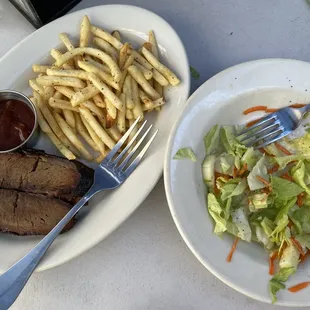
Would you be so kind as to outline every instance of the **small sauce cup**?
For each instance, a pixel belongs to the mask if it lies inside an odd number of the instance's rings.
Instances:
[[[22,147],[26,147],[30,148],[34,146],[38,140],[39,134],[36,109],[31,100],[25,95],[19,92],[11,90],[0,90],[0,153],[7,153],[18,149]]]

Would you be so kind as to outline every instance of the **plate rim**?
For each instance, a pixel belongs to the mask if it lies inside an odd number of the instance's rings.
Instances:
[[[237,285],[215,269],[213,268],[212,264],[205,261],[199,252],[192,243],[188,235],[183,228],[183,224],[179,219],[176,211],[176,207],[173,201],[173,196],[171,188],[171,180],[170,169],[172,153],[172,146],[177,131],[182,121],[186,109],[193,106],[194,106],[194,98],[204,91],[205,85],[220,77],[240,68],[255,64],[278,63],[298,63],[310,66],[310,63],[305,61],[287,58],[266,58],[262,59],[248,61],[234,65],[219,72],[203,83],[195,92],[191,94],[182,110],[179,114],[177,119],[174,124],[169,136],[165,153],[164,168],[164,183],[167,201],[171,215],[178,230],[182,238],[192,253],[201,264],[213,275],[225,284],[240,293],[248,297],[267,304],[271,304],[271,298],[268,299],[254,293],[249,292],[241,286]],[[285,302],[278,300],[275,306],[296,307],[310,307],[310,297],[308,302]]]
[[[45,32],[46,28],[58,22],[66,19],[70,16],[85,14],[96,14],[96,10],[105,8],[114,9],[127,9],[139,11],[152,17],[156,17],[160,22],[171,30],[179,44],[180,52],[184,57],[185,63],[187,69],[183,76],[187,76],[184,92],[184,97],[188,99],[191,85],[190,71],[190,67],[187,53],[184,45],[180,37],[174,27],[170,24],[161,16],[151,11],[141,7],[132,5],[114,4],[103,4],[75,11],[65,15],[55,20],[36,30],[27,36],[14,46],[0,58],[0,63],[4,62],[8,57],[18,49],[22,49],[22,45],[40,32]],[[148,182],[148,185],[140,199],[134,204],[132,210],[109,232],[103,238],[93,239],[93,242],[89,242],[84,248],[77,251],[73,255],[69,255],[60,262],[45,264],[47,263],[40,264],[35,271],[36,272],[44,271],[64,264],[86,252],[105,239],[131,216],[149,195],[160,179],[163,173],[164,159],[165,151],[166,147],[161,153],[163,159],[159,164],[158,174],[154,178],[152,182]],[[183,106],[186,105],[187,100],[184,100]],[[176,120],[178,116],[176,113]],[[171,128],[172,128],[174,124],[173,122]],[[163,143],[166,145],[167,141]]]

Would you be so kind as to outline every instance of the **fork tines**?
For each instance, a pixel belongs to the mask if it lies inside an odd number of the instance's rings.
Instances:
[[[247,147],[254,146],[257,148],[260,148],[265,146],[278,140],[286,135],[284,126],[282,126],[277,114],[278,113],[273,113],[263,118],[256,123],[250,127],[245,129],[239,134],[237,138],[239,142],[247,146]]]
[[[137,138],[145,127],[146,129],[147,120],[144,121],[138,129],[137,129],[140,118],[137,118],[135,121],[124,135],[118,142],[110,152],[101,163],[103,165],[107,165],[111,167],[117,167],[117,171],[125,172],[128,176],[135,169],[154,140],[159,130],[156,130],[155,132],[147,142],[139,153],[133,158],[134,155],[143,142],[145,141],[148,134],[152,128],[152,124],[147,128],[140,138]],[[128,138],[129,139],[131,140],[127,142],[126,147],[122,148]],[[137,130],[133,137],[130,139],[130,135],[133,134],[136,129]],[[118,156],[114,159],[115,155],[121,150],[122,150]],[[129,163],[132,158],[134,160],[130,163]]]

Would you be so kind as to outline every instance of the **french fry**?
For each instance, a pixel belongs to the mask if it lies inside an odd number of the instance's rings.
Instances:
[[[148,42],[146,42],[141,46],[144,47],[151,52],[152,52],[152,44]],[[141,50],[142,52],[142,47]]]
[[[91,112],[100,117],[104,117],[105,114],[104,113],[102,109],[103,108],[98,107],[97,105],[89,100],[86,101],[81,104],[81,106],[86,108],[90,110]]]
[[[89,134],[82,121],[79,114],[77,113],[74,114],[75,118],[75,122],[77,131],[87,143],[94,151],[99,151],[99,149],[98,147]]]
[[[113,120],[115,120],[117,116],[117,110],[115,106],[111,103],[111,101],[106,98],[105,99],[107,114],[110,115]]]
[[[123,103],[124,103],[124,107],[123,109],[118,111],[117,116],[117,120],[116,125],[120,133],[125,133],[126,129],[126,123],[125,125],[126,117],[126,107],[125,102],[126,98],[124,94],[122,94],[124,93],[120,94],[120,98]]]
[[[89,124],[85,118],[81,113],[80,115],[81,119],[84,125],[92,139],[95,143],[99,150],[102,155],[106,154],[105,144],[104,144],[92,128]]]
[[[57,137],[53,132],[49,125],[45,120],[40,110],[36,101],[32,101],[35,105],[38,118],[38,122],[41,129],[50,139],[52,142],[57,148],[67,159],[72,160],[76,159],[76,156],[68,149],[63,144]]]
[[[84,58],[86,63],[91,64],[105,72],[109,74],[110,76],[110,70],[108,66],[104,64],[102,64],[91,58],[91,56],[87,55],[86,54]]]
[[[117,40],[121,42],[121,36],[119,31],[116,30],[112,32],[112,36],[116,38]]]
[[[147,69],[136,61],[134,61],[133,64],[134,65],[142,72],[146,80],[150,80],[153,76],[153,72],[152,71]]]
[[[70,102],[65,100],[59,99],[57,99],[53,97],[51,97],[48,102],[49,102],[49,105],[53,108],[57,108],[63,110],[68,110],[76,112],[80,112],[79,111],[77,107],[73,107]]]
[[[63,43],[69,51],[75,48],[75,46],[74,46],[66,33],[61,33],[60,32],[59,37]]]
[[[153,85],[155,90],[159,93],[162,98],[163,96],[163,86],[161,85],[156,81],[154,81],[154,85]],[[155,108],[157,109],[155,110],[159,111],[161,110],[161,106],[159,106]]]
[[[154,56],[158,59],[159,59],[159,53],[157,41],[155,35],[153,31],[151,30],[148,35],[149,41],[152,45],[152,52]]]
[[[62,56],[62,54],[59,50],[55,49],[51,49],[50,54],[56,61]]]
[[[55,99],[62,99],[63,98],[63,94],[57,90],[56,90],[56,86],[55,89],[56,91],[55,92],[53,96]]]
[[[46,71],[48,68],[52,68],[50,66],[44,65],[34,64],[33,66],[32,64],[32,69],[34,73],[46,73]]]
[[[78,66],[82,69],[89,73],[92,73],[93,73],[103,80],[103,82],[117,90],[121,90],[120,89],[119,83],[115,82],[110,74],[105,72],[95,65],[85,61],[78,61]],[[89,74],[88,73],[88,78],[89,76]]]
[[[120,89],[124,88],[123,87],[124,82],[127,75],[128,68],[132,65],[134,61],[134,58],[131,54],[127,59],[124,65],[124,68],[123,68],[121,80],[119,82]],[[119,92],[120,94],[120,91]]]
[[[129,49],[128,52],[129,54],[133,55],[135,60],[147,69],[150,70],[152,70],[152,65],[142,56],[137,52],[135,50],[131,49]]]
[[[133,115],[133,114],[132,110],[126,108],[126,113],[125,111],[126,115],[125,113],[126,117],[126,119],[130,120],[134,118]]]
[[[150,106],[152,104],[152,100],[145,94],[145,92],[140,89],[139,92],[139,96],[141,100],[146,106]]]
[[[101,94],[97,94],[97,95],[93,97],[93,100],[96,105],[101,108],[105,108],[106,106],[105,102],[102,98]]]
[[[164,98],[160,98],[148,104],[143,104],[141,107],[143,112],[144,111],[149,112],[156,108],[160,107],[165,104],[165,102]]]
[[[135,104],[133,99],[132,92],[132,80],[131,76],[127,75],[124,82],[123,89],[123,93],[125,94],[126,100],[126,108],[129,109],[133,109]]]
[[[75,133],[72,129],[58,113],[53,112],[53,115],[58,124],[62,130],[63,132],[71,142],[78,150],[82,155],[85,159],[90,161],[93,160],[93,157],[83,145],[82,143]]]
[[[156,69],[152,69],[153,75],[153,79],[158,82],[161,86],[168,86],[169,84],[168,80],[157,70]]]
[[[47,101],[53,96],[55,91],[54,87],[50,86],[46,86],[45,88],[44,86],[44,97],[46,101],[47,99]]]
[[[30,86],[33,90],[33,91],[37,92],[40,96],[45,97],[45,93],[44,88],[42,85],[38,84],[36,80],[29,80],[29,84]]]
[[[123,104],[122,103],[120,99],[111,91],[107,85],[103,82],[94,74],[90,73],[89,75],[89,79],[93,84],[104,96],[107,99],[118,109],[122,109]]]
[[[121,133],[120,132],[116,126],[114,126],[110,128],[107,128],[107,131],[110,136],[115,142],[118,142],[122,137]]]
[[[58,58],[56,62],[56,65],[60,67],[62,65],[74,57],[79,55],[88,54],[95,57],[99,58],[102,61],[110,68],[111,74],[114,80],[117,82],[120,80],[121,76],[121,72],[117,64],[113,59],[113,58],[106,53],[98,49],[93,48],[89,47],[79,47],[67,52]]]
[[[65,146],[67,148],[73,153],[77,156],[81,156],[80,155],[78,151],[75,147],[64,134],[63,132],[56,121],[54,117],[50,111],[47,105],[45,105],[43,101],[41,96],[36,92],[34,92],[34,96],[37,100],[38,106],[44,117],[47,123],[48,123],[52,130],[58,138]]]
[[[140,102],[139,91],[137,82],[133,79],[132,78],[131,88],[132,92],[132,96],[134,103],[134,107],[132,111],[133,113],[134,118],[136,119],[140,117],[140,121],[142,121],[144,117]]]
[[[112,45],[112,46],[118,50],[120,50],[123,44],[115,37],[102,29],[99,28],[92,25],[91,27],[91,31],[94,35],[95,36],[100,38],[106,41]]]
[[[89,42],[90,35],[90,31],[91,25],[89,20],[87,16],[85,15],[82,20],[80,28],[80,47],[84,47],[88,46]]]
[[[71,110],[64,109],[63,111],[63,115],[65,119],[65,120],[67,123],[73,130],[75,133],[75,125],[76,127],[75,123],[74,112],[70,111]],[[57,113],[56,110],[55,112]]]
[[[57,86],[53,87],[56,89],[56,94],[57,92],[66,97],[70,99],[71,100],[73,95],[76,93],[72,90],[72,88],[64,86]],[[54,98],[58,99],[62,99],[60,98],[59,98],[54,95]]]
[[[105,52],[109,55],[117,62],[119,57],[118,55],[118,51],[110,44],[106,41],[98,37],[95,37],[93,40],[94,45],[95,45]]]
[[[111,149],[115,146],[115,142],[113,140],[108,134],[102,127],[98,122],[94,116],[92,115],[90,111],[84,108],[80,108],[80,113],[86,120],[98,136],[102,141],[103,142],[107,145],[109,149]]]
[[[71,70],[53,69],[47,69],[46,73],[47,73],[48,76],[68,77],[72,77],[84,80],[87,80],[89,73],[82,70]]]
[[[131,132],[128,138],[127,143],[129,143],[134,137],[138,130],[138,126],[135,126]],[[129,128],[131,127],[135,120],[134,119],[130,119],[129,122]],[[135,144],[135,141],[128,150],[129,153],[133,148]]]
[[[153,87],[151,87],[147,80],[146,80],[141,72],[136,66],[133,65],[128,68],[128,71],[130,74],[137,82],[142,88],[151,98],[151,99],[155,100],[159,98],[160,98],[160,96]]]
[[[92,84],[82,89],[74,94],[71,99],[71,104],[74,106],[76,106],[82,103],[100,93],[100,91]]]
[[[37,83],[43,86],[54,86],[58,85],[65,86],[80,88],[84,88],[86,84],[79,79],[71,77],[67,77],[49,76],[41,76],[43,77],[39,77],[36,79]]]
[[[98,156],[95,160],[97,163],[101,163],[108,154],[110,152],[106,151],[105,153]]]
[[[179,84],[181,82],[180,81],[176,75],[169,69],[161,63],[159,61],[152,53],[145,48],[143,46],[142,51],[142,53],[144,56],[153,67],[157,70],[168,80],[171,85],[175,86]]]
[[[122,47],[120,50],[119,55],[120,53],[119,60],[119,64],[120,70],[123,70],[125,63],[127,59],[127,54],[129,46],[129,44],[127,41]]]

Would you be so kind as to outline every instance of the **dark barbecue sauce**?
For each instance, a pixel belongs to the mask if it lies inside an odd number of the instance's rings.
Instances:
[[[31,108],[25,103],[17,100],[11,99],[5,100],[0,100],[0,151],[8,150],[16,147],[26,140],[32,132],[34,126],[35,120],[34,114]]]

